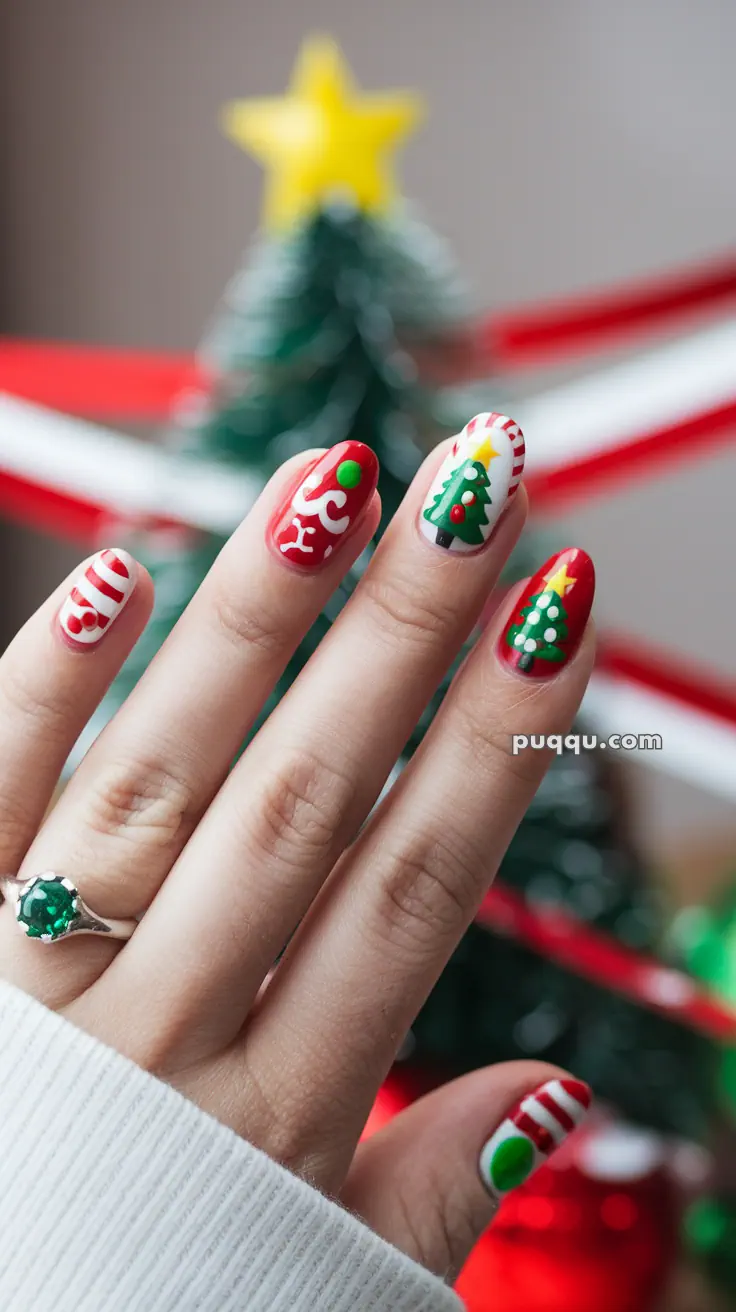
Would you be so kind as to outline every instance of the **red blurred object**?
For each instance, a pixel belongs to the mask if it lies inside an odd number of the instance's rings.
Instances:
[[[201,372],[193,357],[71,343],[34,341],[0,338],[0,390],[59,411],[89,417],[158,421],[168,416],[173,400],[183,390],[202,385]]]
[[[719,406],[679,418],[675,422],[657,427],[574,460],[526,477],[525,484],[534,513],[559,513],[560,508],[590,495],[591,483],[595,483],[598,490],[615,487],[635,474],[644,476],[660,463],[670,470],[677,461],[692,459],[694,450],[701,454],[706,445],[710,449],[733,440],[736,429],[736,401],[729,400]]]
[[[578,975],[637,1002],[719,1042],[733,1042],[736,1038],[736,1008],[688,974],[670,967],[659,960],[620,943],[614,936],[596,929],[556,904],[530,904],[518,890],[497,879],[483,899],[475,918],[476,923],[525,945],[545,958]],[[600,664],[603,670],[607,669],[605,660]]]
[[[611,289],[558,300],[549,304],[492,315],[480,328],[480,340],[498,369],[519,368],[606,348],[637,335],[666,327],[696,313],[727,308],[736,300],[736,259],[729,255],[718,261]]]
[[[504,1200],[494,1222],[474,1249],[455,1286],[469,1312],[649,1312],[659,1298],[670,1273],[675,1254],[679,1206],[676,1188],[656,1138],[612,1123],[599,1122],[574,1134],[550,1161]]]

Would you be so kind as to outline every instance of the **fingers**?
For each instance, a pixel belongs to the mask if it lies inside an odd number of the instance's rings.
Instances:
[[[532,585],[516,595],[480,641],[454,683],[421,747],[306,917],[269,985],[247,1035],[248,1063],[257,1078],[265,1065],[277,1100],[291,1087],[303,1089],[301,1144],[323,1146],[327,1179],[345,1167],[377,1089],[409,1027],[474,914],[547,767],[550,753],[536,750],[515,757],[511,750],[512,734],[548,734],[566,731],[581,699],[592,664],[593,642],[587,624],[593,589],[592,565],[585,553],[572,549],[550,560]],[[513,669],[505,653],[515,656],[517,627],[539,629],[531,596],[542,613],[550,605],[566,610],[567,637],[552,640],[549,630],[561,617],[548,622],[535,650],[540,666],[549,645],[564,656],[547,664],[558,676],[540,680],[536,665]],[[327,1140],[323,1128],[329,1114],[331,1131]]]
[[[325,453],[307,453],[283,467],[222,551],[198,593],[127,702],[88,753],[26,857],[22,873],[30,875],[50,867],[70,877],[93,912],[119,919],[136,915],[150,902],[223,778],[248,729],[298,643],[337,586],[342,575],[374,532],[380,508],[376,494],[377,460],[361,443],[345,442]],[[58,945],[48,977],[50,989],[83,990],[120,948],[112,941],[87,938]]]
[[[223,1045],[236,1035],[267,972],[342,851],[365,818],[434,689],[473,626],[521,528],[526,510],[524,495],[507,502],[508,483],[494,487],[494,513],[509,504],[494,536],[472,524],[476,554],[437,549],[417,529],[433,470],[443,457],[440,451],[425,466],[383,539],[362,582],[325,640],[230,776],[116,967],[118,994],[143,990],[186,1037],[187,1059],[192,1059],[192,1044]],[[212,853],[217,853],[206,900],[202,895],[202,869],[212,869]],[[149,1007],[146,1018],[154,1028],[157,1019]]]
[[[446,1085],[418,1101],[357,1150],[341,1199],[385,1239],[437,1274],[452,1280],[494,1215],[501,1198],[524,1182],[567,1138],[586,1116],[591,1096],[587,1085],[556,1069],[536,1062],[515,1062],[481,1070]]]
[[[65,761],[78,736],[145,625],[152,603],[152,586],[146,573],[121,549],[105,549],[76,568],[20,630],[0,660],[0,812],[0,871],[15,871],[47,807]]]
[[[125,551],[116,548],[100,551],[75,570],[23,627],[0,659],[0,815],[0,872],[17,872],[52,796],[68,754],[140,634],[150,614],[153,592],[149,576]],[[0,908],[0,936],[4,974],[24,985],[31,982],[20,967],[30,945],[18,935],[9,905]]]

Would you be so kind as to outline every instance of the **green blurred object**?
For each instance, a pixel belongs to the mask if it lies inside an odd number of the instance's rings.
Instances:
[[[691,1207],[685,1218],[685,1240],[713,1280],[736,1304],[736,1045],[724,1045],[719,1052],[714,1078],[715,1098],[719,1117],[713,1133],[716,1144],[714,1177],[711,1196],[701,1199]],[[692,907],[681,912],[673,925],[672,937],[683,953],[692,972],[725,1000],[736,1006],[736,884],[730,888],[714,908]]]
[[[692,1205],[686,1215],[684,1225],[685,1240],[691,1252],[699,1260],[714,1283],[729,1294],[733,1300],[736,1296],[736,1203],[727,1204],[713,1198],[703,1198]]]

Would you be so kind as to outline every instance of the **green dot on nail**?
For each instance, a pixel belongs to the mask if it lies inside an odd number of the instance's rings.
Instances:
[[[528,1139],[521,1137],[512,1137],[499,1145],[490,1163],[490,1174],[493,1185],[500,1192],[505,1192],[521,1184],[532,1171],[534,1163],[534,1147]]]
[[[344,488],[353,488],[359,485],[361,481],[363,472],[359,463],[354,460],[344,460],[338,467],[336,473],[337,482]]]

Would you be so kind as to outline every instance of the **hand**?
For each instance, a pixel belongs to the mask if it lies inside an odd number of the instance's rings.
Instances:
[[[392,1242],[439,1273],[457,1269],[502,1194],[548,1152],[583,1113],[588,1092],[549,1067],[526,1061],[477,1072],[424,1098],[374,1138],[357,1146],[366,1117],[408,1028],[472,917],[547,766],[547,751],[511,755],[510,734],[565,733],[579,703],[592,663],[592,565],[582,551],[556,556],[532,586],[502,605],[461,670],[419,750],[377,809],[370,811],[429,698],[479,616],[523,524],[526,502],[507,465],[504,484],[478,477],[483,514],[469,514],[465,539],[452,537],[462,485],[441,471],[439,451],[421,469],[348,606],[290,690],[229,774],[235,753],[295,648],[377,527],[376,457],[355,443],[300,456],[280,470],[229,542],[145,677],[87,754],[54,809],[43,819],[67,754],[146,623],[152,604],[152,581],[124,551],[102,552],[59,588],[23,628],[0,661],[0,869],[28,878],[50,870],[67,877],[98,916],[141,919],[128,942],[73,932],[49,946],[19,932],[12,898],[0,908],[0,955],[3,976],[153,1073],[316,1186],[336,1196]],[[511,1123],[505,1118],[518,1100],[550,1080],[550,1087]],[[24,908],[38,929],[44,914],[43,896]]]

